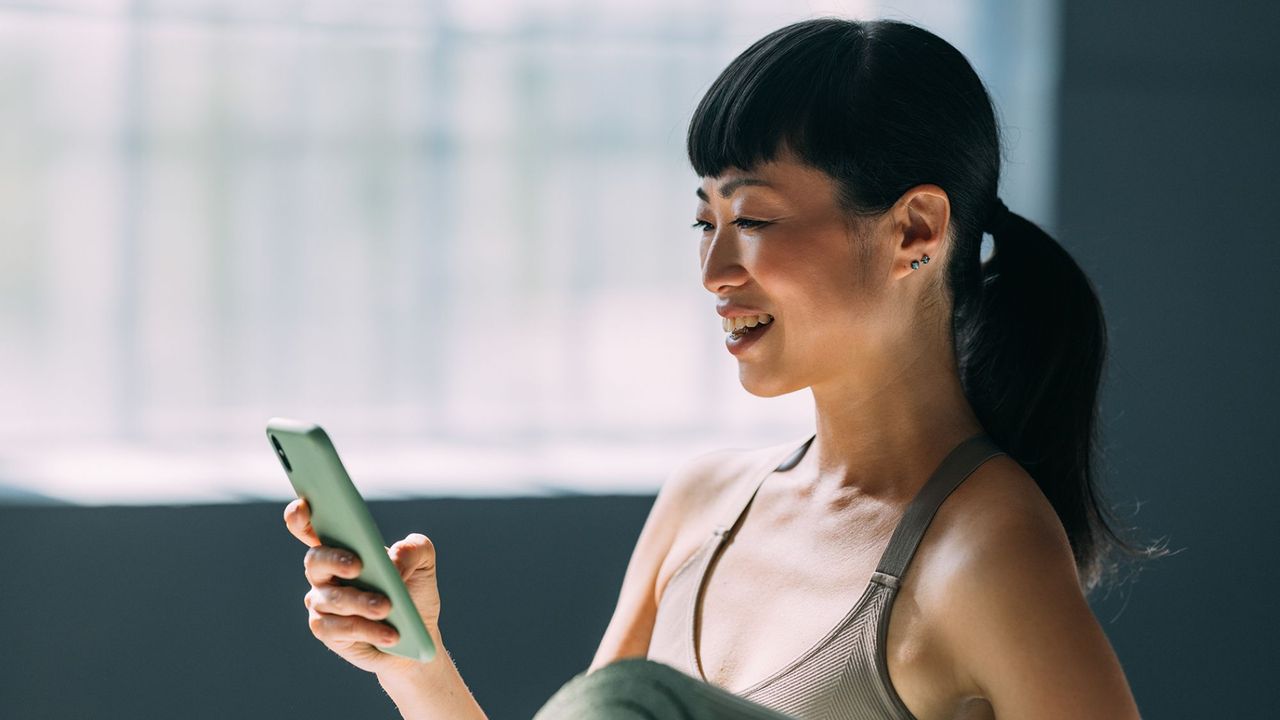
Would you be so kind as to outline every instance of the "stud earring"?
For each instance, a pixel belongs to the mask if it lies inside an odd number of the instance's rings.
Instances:
[[[912,270],[919,269],[921,262],[927,264],[930,258],[925,254],[920,261],[914,260],[911,263]]]

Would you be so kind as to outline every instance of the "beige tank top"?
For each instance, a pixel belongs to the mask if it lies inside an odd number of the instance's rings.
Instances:
[[[949,453],[907,507],[865,589],[843,619],[809,649],[771,675],[737,694],[747,699],[802,720],[917,720],[900,699],[888,676],[885,645],[890,610],[905,571],[934,515],[947,496],[984,461],[1004,453],[984,432],[963,441]],[[798,463],[813,441],[813,436],[778,465],[764,474],[730,526],[717,525],[701,547],[674,572],[662,594],[647,657],[675,668],[706,683],[696,646],[700,604],[708,569],[731,534],[736,531],[762,484],[774,472],[787,472]]]

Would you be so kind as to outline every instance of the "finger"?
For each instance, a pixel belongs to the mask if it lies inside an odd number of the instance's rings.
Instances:
[[[436,553],[434,545],[428,537],[420,533],[412,533],[401,540],[396,542],[388,549],[389,557],[400,572],[402,578],[414,573],[421,572],[434,573],[436,569]]]
[[[379,593],[362,591],[354,587],[332,585],[312,588],[304,597],[304,606],[322,613],[347,616],[354,615],[379,620],[386,618],[389,614],[391,606],[390,599]]]
[[[356,616],[332,615],[318,612],[314,609],[309,612],[308,624],[313,635],[325,643],[344,642],[362,642],[384,647],[394,645],[398,640],[398,634],[395,629],[383,623]]]
[[[360,574],[362,566],[358,557],[353,553],[337,548],[326,546],[316,546],[308,549],[304,557],[304,573],[309,582],[314,586],[332,584],[335,577],[346,578],[355,578]]]
[[[321,544],[319,539],[310,523],[310,509],[305,498],[296,498],[287,505],[284,512],[284,519],[287,527],[292,534],[307,546],[317,546]]]

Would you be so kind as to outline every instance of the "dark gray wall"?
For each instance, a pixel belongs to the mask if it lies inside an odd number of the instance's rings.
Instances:
[[[1280,485],[1274,450],[1280,426],[1276,415],[1280,293],[1280,234],[1277,230],[1280,156],[1280,54],[1276,47],[1280,10],[1276,3],[1118,2],[1071,0],[1065,3],[1064,68],[1060,121],[1059,237],[1097,281],[1110,324],[1113,356],[1103,404],[1113,497],[1129,504],[1129,520],[1150,534],[1166,535],[1179,554],[1148,565],[1133,584],[1094,604],[1147,718],[1280,718],[1273,687],[1278,643],[1274,610],[1280,587],[1271,554],[1279,538],[1274,520]],[[1134,499],[1144,503],[1133,516]]]
[[[311,636],[302,599],[309,586],[302,573],[303,546],[283,527],[283,503],[221,506],[116,508],[0,507],[0,610],[0,717],[16,720],[40,718],[399,718],[373,676],[350,667]],[[527,719],[566,681],[588,666],[611,613],[630,552],[652,502],[652,497],[568,497],[539,499],[411,501],[369,504],[388,543],[416,530],[428,533],[438,549],[443,639],[469,686],[493,720]]]

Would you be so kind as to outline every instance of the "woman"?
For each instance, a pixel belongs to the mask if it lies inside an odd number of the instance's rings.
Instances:
[[[957,49],[926,30],[903,22],[815,19],[781,28],[752,45],[726,68],[699,103],[688,132],[688,153],[700,181],[696,216],[703,283],[715,297],[746,390],[771,397],[810,387],[814,398],[816,432],[809,440],[750,451],[720,451],[692,459],[665,482],[634,549],[616,609],[591,667],[564,687],[538,715],[542,717],[979,718],[1138,718],[1138,710],[1117,659],[1085,599],[1113,574],[1112,551],[1151,557],[1114,535],[1093,483],[1094,421],[1106,339],[1102,311],[1090,283],[1067,253],[1039,227],[1008,210],[996,196],[1002,155],[992,103],[980,79]],[[320,641],[358,667],[374,672],[406,717],[484,718],[451,662],[417,665],[373,648],[389,640],[385,600],[332,582],[358,573],[359,561],[328,548],[312,547],[306,557],[311,628]],[[426,536],[413,534],[389,548],[439,645],[435,552]],[[295,500],[284,513],[291,531],[313,547],[304,503]],[[994,236],[995,255],[983,264],[979,249],[984,231]]]

